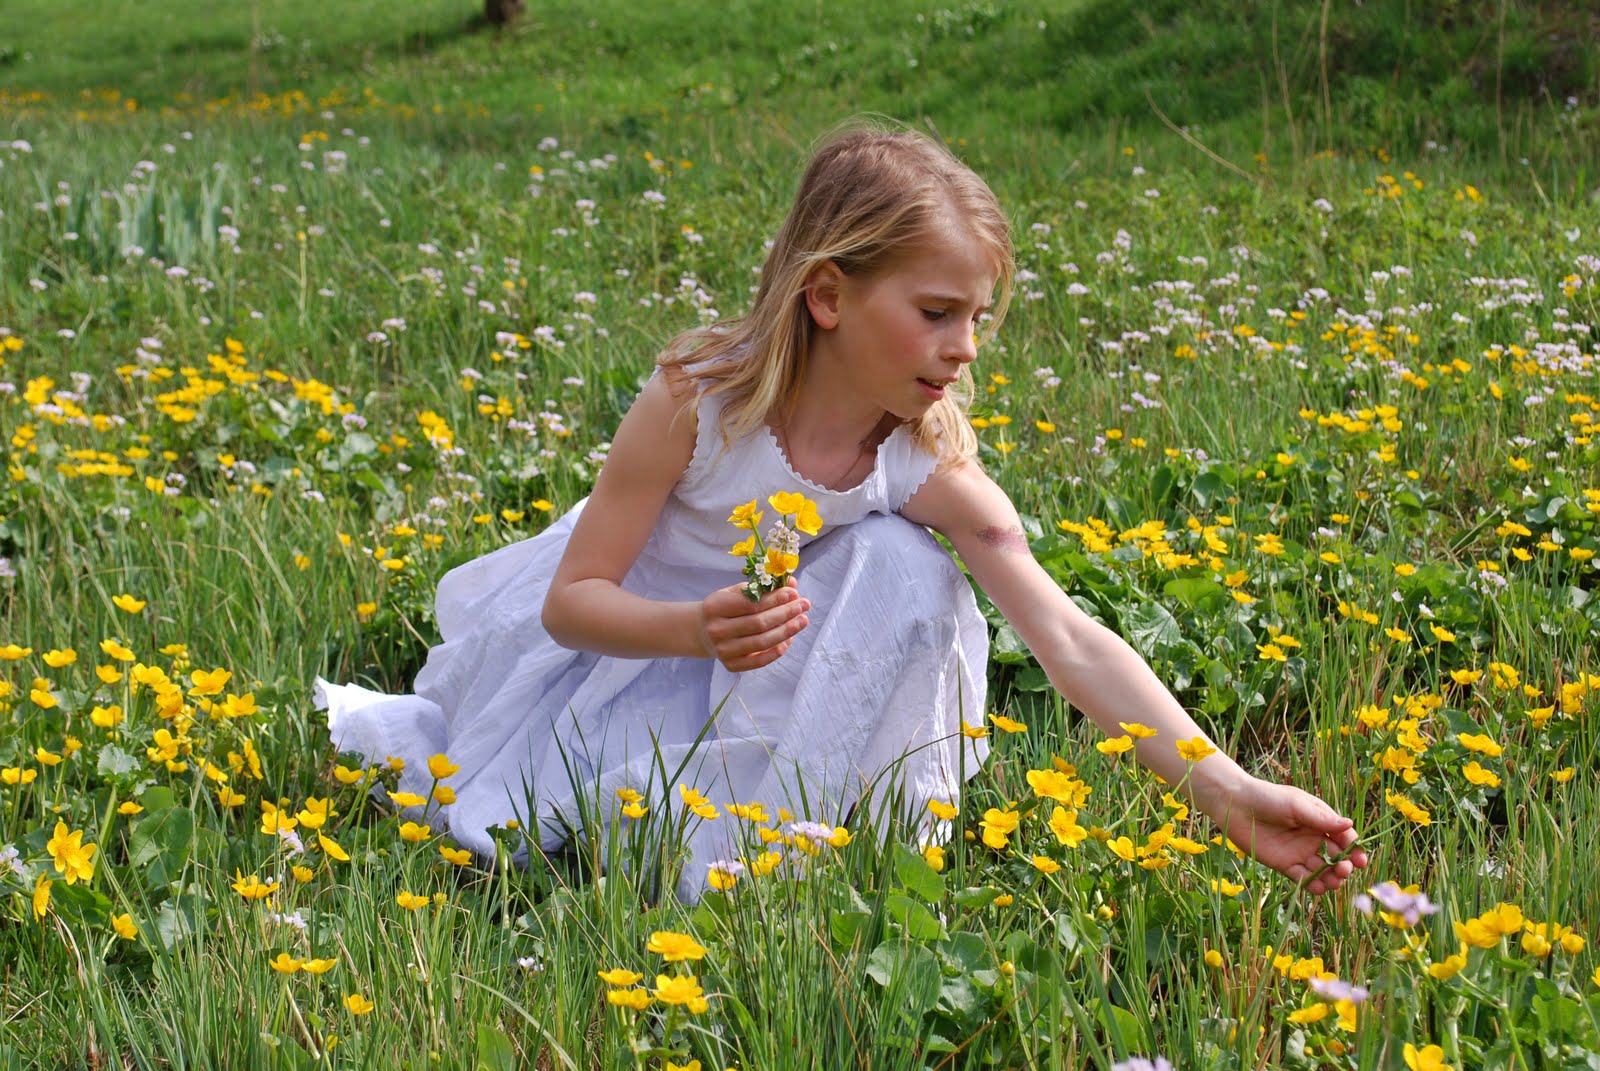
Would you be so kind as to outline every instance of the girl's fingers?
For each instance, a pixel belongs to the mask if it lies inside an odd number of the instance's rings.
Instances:
[[[781,643],[786,645],[789,640],[806,626],[808,619],[801,613],[773,627],[752,635],[731,639],[719,646],[719,653],[725,657],[747,657],[773,648]]]

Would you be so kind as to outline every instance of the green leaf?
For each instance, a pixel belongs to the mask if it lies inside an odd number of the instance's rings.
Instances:
[[[132,833],[130,865],[134,870],[144,870],[143,878],[151,888],[173,881],[191,857],[195,841],[195,822],[193,812],[186,807],[174,806],[151,815],[135,825]]]
[[[944,927],[925,905],[903,894],[894,893],[885,898],[886,913],[890,918],[904,926],[907,936],[913,940],[928,941],[940,939],[945,936]]]
[[[180,941],[196,931],[199,900],[194,894],[180,894],[162,903],[157,912],[154,926],[155,932],[165,952],[172,953]]]
[[[868,911],[833,911],[829,920],[830,932],[835,942],[840,946],[848,948],[855,945],[871,922],[872,916]]]
[[[1173,579],[1163,586],[1163,594],[1182,603],[1185,608],[1193,610],[1204,601],[1224,598],[1226,589],[1215,581],[1208,578],[1199,577]]]
[[[960,890],[954,894],[954,901],[957,906],[966,910],[976,909],[987,906],[1001,893],[997,888],[987,887],[971,887]]]
[[[489,1024],[479,1024],[476,1031],[476,1044],[477,1056],[473,1071],[513,1071],[516,1065],[514,1048],[510,1040],[496,1028]]]
[[[943,944],[942,953],[948,963],[962,970],[970,972],[985,966],[994,966],[995,958],[982,936],[969,931],[962,931],[951,935],[950,939]]]
[[[1157,467],[1152,474],[1150,484],[1150,492],[1151,500],[1159,507],[1165,507],[1177,483],[1176,474],[1170,465],[1163,464]]]
[[[922,1015],[936,1004],[942,987],[942,974],[936,956],[924,946],[900,941],[885,941],[871,952],[866,965],[866,975],[885,989],[886,1003],[914,1017]]]
[[[131,772],[138,767],[138,761],[130,754],[114,744],[108,744],[101,749],[96,768],[99,775],[110,778],[118,778]]]
[[[1175,618],[1162,606],[1152,601],[1145,601],[1136,605],[1124,615],[1124,631],[1126,640],[1148,660],[1184,643],[1182,632]]]
[[[1145,1038],[1138,1021],[1133,1014],[1126,1009],[1096,997],[1088,1006],[1091,1013],[1099,1020],[1120,1050],[1136,1052],[1143,1050]]]
[[[942,900],[945,890],[945,879],[931,867],[922,855],[905,845],[896,843],[895,847],[894,864],[897,877],[907,892],[929,902]]]
[[[996,662],[1005,664],[1014,663],[1025,663],[1031,660],[1031,655],[1023,642],[1011,626],[1003,624],[996,629],[991,648],[991,659]]]

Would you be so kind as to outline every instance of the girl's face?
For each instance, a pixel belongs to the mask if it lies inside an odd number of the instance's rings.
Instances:
[[[987,250],[953,219],[938,229],[938,238],[912,249],[882,273],[867,279],[839,279],[836,322],[827,330],[827,344],[842,359],[832,363],[864,400],[904,421],[918,418],[942,398],[963,367],[976,359],[976,325],[979,316],[989,308],[998,276]]]

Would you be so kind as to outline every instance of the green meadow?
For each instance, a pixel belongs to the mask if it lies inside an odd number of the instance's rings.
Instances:
[[[1176,0],[836,5],[536,5],[499,31],[469,2],[194,5],[12,0],[0,49],[0,974],[0,1068],[1021,1068],[1568,1069],[1600,1067],[1600,732],[1600,438],[1600,58],[1585,5],[1179,4]],[[1372,866],[1345,891],[1317,900],[1250,861],[1065,704],[993,608],[989,708],[968,718],[994,749],[930,847],[907,819],[818,832],[774,801],[703,799],[669,777],[645,799],[589,799],[577,848],[510,866],[525,831],[501,828],[497,860],[474,859],[441,830],[455,770],[441,755],[422,822],[399,816],[395,770],[337,754],[310,693],[315,676],[405,692],[437,635],[432,592],[450,567],[536,533],[585,495],[659,347],[680,330],[740,314],[813,141],[861,112],[933,132],[990,181],[1011,215],[1020,268],[1012,311],[977,363],[980,459],[1021,509],[1035,555],[1079,604],[1138,647],[1202,724],[1250,770],[1314,790],[1356,820]],[[684,830],[707,820],[739,828],[746,865],[693,907],[672,897]]]

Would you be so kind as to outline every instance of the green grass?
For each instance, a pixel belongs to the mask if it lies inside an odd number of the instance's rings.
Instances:
[[[1323,113],[1313,4],[1278,8],[1279,76],[1268,5],[1197,17],[1171,6],[590,7],[536,12],[499,39],[471,28],[474,5],[346,6],[333,26],[310,4],[243,6],[197,20],[173,5],[60,8],[28,2],[0,62],[5,137],[0,152],[0,364],[1,552],[0,642],[32,650],[1,663],[0,846],[16,845],[22,872],[0,863],[0,1067],[664,1067],[978,1067],[1079,1068],[1158,1052],[1180,1067],[1403,1067],[1403,1045],[1440,1044],[1456,1068],[1580,1066],[1600,1049],[1594,946],[1536,956],[1512,933],[1447,981],[1423,971],[1458,949],[1453,926],[1505,902],[1591,939],[1599,911],[1595,628],[1597,523],[1594,364],[1597,279],[1593,56],[1566,57],[1573,15],[1507,4],[1506,46],[1456,9],[1333,8],[1330,112]],[[1025,279],[1011,320],[981,359],[983,461],[1024,511],[1036,555],[1085,608],[1129,637],[1204,723],[1255,772],[1311,787],[1359,821],[1377,881],[1419,882],[1439,902],[1421,959],[1401,955],[1405,934],[1338,901],[1318,904],[1222,849],[1203,820],[1173,818],[1160,787],[1107,756],[997,620],[990,682],[997,712],[1021,720],[964,796],[955,828],[978,835],[987,810],[1026,812],[1004,852],[957,836],[936,875],[899,822],[687,909],[666,899],[684,807],[672,792],[579,851],[517,867],[456,868],[342,781],[308,685],[316,674],[405,690],[435,634],[431,594],[447,568],[537,530],[588,491],[606,443],[664,339],[696,321],[693,287],[736,314],[813,137],[858,109],[931,124],[989,178],[1012,214]],[[709,951],[693,968],[709,997],[704,1015],[613,1010],[596,971],[675,972],[645,948],[654,930],[693,932]],[[1057,757],[1078,769],[1082,826],[1142,846],[1168,822],[1211,850],[1145,871],[1095,839],[1063,847],[1026,776]],[[295,810],[331,798],[326,832],[351,858],[299,857],[259,830],[263,802]],[[1374,992],[1351,1028],[1303,1021],[1311,959]],[[97,847],[93,880],[66,886],[45,847],[60,820]],[[213,719],[189,674],[221,668],[261,712]],[[324,975],[274,973],[278,953],[336,961]],[[245,900],[230,885],[251,873],[283,882],[268,901]],[[152,670],[133,688],[135,661],[181,682],[177,721]],[[1219,163],[1153,117],[1149,101],[1229,162]],[[31,910],[38,877],[54,878],[48,919]],[[1388,801],[1399,792],[1430,813],[1423,827]],[[1474,760],[1501,779],[1491,788],[1463,775]],[[443,899],[413,911],[395,902],[402,891]],[[109,928],[124,913],[140,928],[131,942]]]

